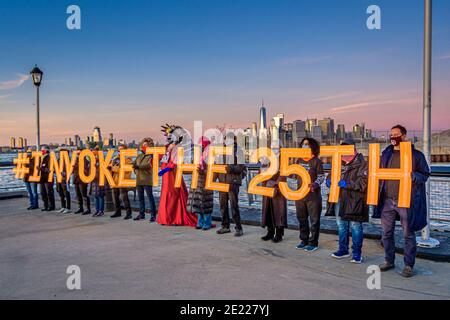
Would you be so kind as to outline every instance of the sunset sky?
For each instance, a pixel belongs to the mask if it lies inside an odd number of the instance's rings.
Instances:
[[[309,1],[297,0],[207,0],[47,1],[1,0],[0,5],[0,145],[8,145],[11,136],[28,138],[30,144],[35,142],[35,89],[28,76],[35,63],[45,72],[41,92],[41,128],[42,142],[63,142],[65,137],[92,135],[93,126],[101,127],[103,134],[114,133],[116,137],[130,140],[150,136],[161,140],[160,125],[167,122],[192,127],[194,120],[203,120],[205,128],[220,125],[246,127],[257,120],[262,97],[266,103],[268,118],[283,112],[288,122],[298,119],[331,117],[349,129],[354,123],[365,122],[367,127],[376,130],[387,129],[400,122],[411,129],[422,129],[422,113],[423,0],[348,0],[344,1],[326,0]],[[433,22],[433,129],[450,129],[450,0],[435,0]],[[380,5],[382,15],[382,30],[371,31],[366,28],[366,8],[372,4]],[[68,30],[66,26],[66,9],[71,3],[81,6],[81,30]]]

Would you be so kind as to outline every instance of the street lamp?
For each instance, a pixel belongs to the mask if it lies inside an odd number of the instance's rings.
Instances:
[[[33,82],[36,87],[36,101],[37,121],[37,138],[36,151],[39,151],[40,147],[40,126],[39,105],[39,87],[40,87],[43,75],[43,73],[35,64],[35,67],[30,71],[31,77]]]
[[[423,72],[423,153],[429,165],[431,166],[431,101],[432,93],[431,88],[432,80],[431,76],[432,68],[432,0],[424,0],[425,5],[424,16],[424,39]],[[417,238],[418,246],[426,248],[434,248],[439,246],[440,244],[438,240],[430,237],[430,194],[431,190],[430,185],[430,179],[426,183],[427,219],[428,224],[422,231],[421,236]]]

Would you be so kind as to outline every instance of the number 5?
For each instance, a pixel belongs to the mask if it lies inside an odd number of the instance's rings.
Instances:
[[[281,192],[286,199],[295,201],[300,200],[307,196],[310,190],[308,185],[312,182],[309,173],[300,164],[295,164],[289,165],[289,160],[292,158],[312,158],[311,148],[283,148],[281,150],[280,171],[280,175],[283,176],[297,175],[301,178],[302,184],[299,189],[295,191],[291,190],[286,182],[279,182],[279,187]]]

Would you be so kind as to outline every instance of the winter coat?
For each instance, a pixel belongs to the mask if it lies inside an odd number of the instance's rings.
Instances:
[[[270,215],[275,227],[287,227],[287,201],[280,191],[278,185],[279,182],[286,182],[286,178],[276,174],[269,180],[263,183],[263,186],[268,187],[275,187],[275,194],[273,198],[267,197],[264,196],[262,202],[262,227],[273,227],[269,225],[267,220]]]
[[[40,182],[43,183],[49,183],[48,178],[49,180],[50,170],[50,156],[47,152],[47,154],[40,158],[39,172],[40,174]]]
[[[224,156],[222,160],[225,165],[226,163],[226,173],[220,173],[215,176],[214,179],[218,178],[219,182],[223,183],[232,184],[240,186],[242,185],[242,180],[246,177],[247,171],[245,164],[238,164],[238,158],[243,158],[243,154],[241,149],[235,146],[234,156]],[[240,157],[236,156],[240,152]]]
[[[366,200],[367,196],[367,183],[368,179],[367,174],[367,163],[362,154],[357,154],[354,160],[348,164],[342,166],[341,180],[345,180],[347,184],[346,188],[341,188],[339,194],[339,212],[338,214],[341,219],[347,221],[364,222],[368,222],[369,218],[369,207]],[[335,216],[335,204],[330,203],[327,210],[326,216]]]
[[[35,158],[30,155],[32,154],[27,154],[27,156],[29,159],[29,164],[25,166],[28,168],[29,168],[29,172],[25,174],[23,180],[24,182],[28,182],[31,175],[33,175],[34,168],[35,162]],[[39,171],[39,168],[38,169]]]
[[[83,183],[80,178],[79,173],[79,157],[78,155],[73,169],[73,183],[76,184],[81,184]],[[84,173],[87,177],[90,173],[90,162],[86,159],[85,158],[84,165]]]
[[[316,183],[317,185],[313,192],[309,192],[307,196],[303,199],[298,201],[306,201],[314,199],[321,201],[321,187],[320,187],[323,182],[325,177],[322,160],[318,157],[315,156],[307,161],[298,158],[297,163],[304,167],[309,173],[311,179],[311,183]],[[300,177],[298,177],[297,180],[299,186],[303,185]]]
[[[134,173],[135,171],[136,177],[136,185],[139,186],[153,186],[153,179],[152,160],[152,156],[148,154],[144,154],[142,153],[137,156],[137,157],[133,163],[133,165],[135,168]]]
[[[430,169],[423,153],[415,149],[414,144],[412,147],[412,184],[410,208],[407,209],[409,228],[413,231],[418,231],[424,228],[427,224],[427,209],[425,184],[430,175]],[[381,214],[386,200],[386,185],[385,180],[380,180],[378,205],[374,211],[373,218],[381,218]],[[388,168],[389,163],[394,151],[394,147],[390,144],[382,153],[380,163],[381,168]]]
[[[192,213],[209,214],[213,213],[213,201],[214,191],[205,189],[206,175],[206,170],[199,170],[199,175],[198,184],[196,189],[190,189],[189,191],[187,203],[187,211]]]

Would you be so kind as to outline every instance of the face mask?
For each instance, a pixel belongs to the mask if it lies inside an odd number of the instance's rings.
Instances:
[[[302,148],[306,149],[309,148],[309,145],[302,145]]]
[[[47,154],[47,150],[42,150],[42,155],[46,155]]]
[[[397,136],[399,137],[392,137],[390,138],[391,142],[392,145],[395,146],[399,146],[402,141],[403,143],[402,136]]]
[[[145,155],[147,147],[146,146],[142,146],[141,149],[141,150]]]
[[[345,155],[347,156],[342,156],[342,161],[346,164],[347,164],[353,161],[356,155]]]

